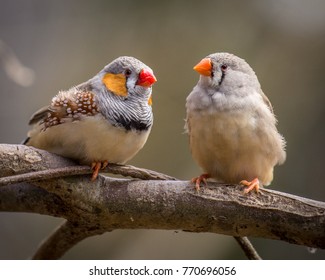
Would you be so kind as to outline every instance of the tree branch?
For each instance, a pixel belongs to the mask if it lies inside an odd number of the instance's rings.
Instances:
[[[190,181],[166,180],[141,180],[112,178],[100,176],[95,182],[90,182],[90,176],[77,175],[61,178],[48,177],[45,181],[41,177],[33,178],[31,183],[18,183],[0,187],[0,211],[29,212],[44,214],[66,218],[67,222],[56,231],[40,248],[34,258],[57,258],[61,256],[74,244],[87,237],[116,229],[156,229],[181,230],[193,232],[210,232],[229,235],[237,237],[251,236],[275,239],[316,248],[325,248],[325,203],[270,190],[262,189],[259,194],[251,193],[244,196],[241,186],[233,185],[209,183],[197,193]],[[19,145],[0,145],[0,176],[7,176],[75,165],[72,161],[60,157],[41,150]]]

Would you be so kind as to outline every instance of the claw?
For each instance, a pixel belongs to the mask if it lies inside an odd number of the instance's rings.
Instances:
[[[95,181],[97,179],[99,172],[100,169],[103,169],[107,167],[108,163],[107,159],[106,161],[100,162],[94,162],[91,164],[91,168],[93,171],[93,172],[92,176],[91,181]]]
[[[246,186],[248,187],[244,189],[244,193],[246,194],[250,192],[255,189],[256,193],[260,192],[259,191],[260,185],[258,178],[257,178],[253,179],[253,180],[249,182],[250,181],[243,180],[239,183],[242,185]]]
[[[191,180],[192,183],[196,183],[195,184],[196,191],[199,191],[200,189],[200,185],[202,181],[206,186],[207,182],[207,179],[211,177],[209,174],[205,173],[197,177],[195,177],[192,179]]]
[[[102,165],[101,169],[105,169],[108,165],[108,161],[106,159],[103,163],[102,161]]]

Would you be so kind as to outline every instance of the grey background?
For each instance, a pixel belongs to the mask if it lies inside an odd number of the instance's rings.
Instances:
[[[284,165],[275,169],[275,178],[270,188],[318,200],[325,200],[324,144],[325,140],[324,111],[325,19],[325,1],[318,0],[240,1],[90,1],[46,1],[38,0],[18,1],[0,0],[0,39],[14,51],[22,63],[36,73],[34,83],[28,87],[22,87],[8,77],[0,61],[0,143],[18,143],[26,136],[28,119],[35,110],[47,104],[58,91],[80,83],[93,76],[105,65],[118,56],[125,55],[135,56],[153,68],[158,81],[154,86],[153,107],[155,118],[153,130],[143,150],[128,163],[162,172],[183,179],[190,179],[201,172],[192,159],[188,147],[187,136],[183,134],[185,111],[185,99],[198,80],[198,74],[191,68],[203,57],[214,52],[225,51],[233,53],[247,60],[257,74],[263,89],[272,102],[279,121],[279,129],[287,141],[287,160]],[[65,254],[64,259],[246,259],[234,240],[227,236],[151,230],[118,231],[87,239]],[[49,234],[63,220],[40,215],[16,213],[0,213],[0,259],[24,259],[30,257],[41,240]],[[292,245],[279,241],[252,239],[262,257],[268,259],[325,259],[324,249],[312,254],[304,247]]]

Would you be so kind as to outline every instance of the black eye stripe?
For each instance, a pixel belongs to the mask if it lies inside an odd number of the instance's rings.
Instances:
[[[211,75],[212,79],[214,76],[214,72],[213,65],[214,67],[212,60],[210,61],[211,65]]]
[[[221,85],[225,77],[227,68],[228,68],[228,65],[224,64],[223,63],[220,67],[222,74],[219,82],[219,86]]]

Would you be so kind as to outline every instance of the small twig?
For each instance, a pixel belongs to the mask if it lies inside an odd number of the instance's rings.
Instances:
[[[234,236],[235,239],[238,243],[244,252],[247,258],[251,260],[262,260],[262,259],[257,252],[250,241],[247,237],[240,237]]]
[[[69,221],[66,221],[58,227],[53,233],[42,242],[37,250],[31,259],[38,260],[46,259],[49,260],[53,260],[61,258],[67,250],[71,248],[79,242],[88,237],[96,235],[103,233],[103,231],[98,230],[94,229],[90,229],[81,225],[77,227]]]
[[[154,171],[147,169],[140,168],[129,165],[109,164],[107,168],[103,171],[107,171],[109,173],[116,174],[124,176],[130,176],[130,177],[139,179],[144,180],[178,180],[174,177],[173,177]]]
[[[28,182],[40,181],[62,177],[77,175],[91,174],[91,170],[89,167],[85,166],[72,166],[70,167],[58,168],[39,171],[10,176],[0,178],[0,186],[15,184],[23,182],[29,183]]]
[[[52,179],[60,178],[70,176],[91,174],[92,172],[89,166],[71,166],[69,167],[59,168],[33,172],[10,176],[0,178],[0,186],[2,186],[24,182],[42,181]],[[111,164],[102,171],[114,174],[118,174],[126,177],[128,176],[139,179],[146,180],[176,180],[173,177],[150,170],[134,167],[135,166],[125,165]]]

